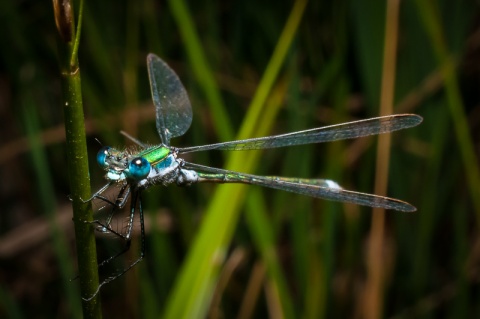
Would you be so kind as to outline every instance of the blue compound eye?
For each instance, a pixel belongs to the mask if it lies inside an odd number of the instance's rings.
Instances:
[[[137,179],[135,180],[140,180],[146,177],[147,177],[150,172],[151,165],[150,164],[145,158],[141,157],[137,157],[132,160],[129,164],[129,172],[132,178]]]
[[[110,147],[107,146],[103,147],[102,147],[97,154],[96,160],[100,167],[104,168],[108,167],[108,163],[107,165],[106,160],[107,157],[110,153]]]

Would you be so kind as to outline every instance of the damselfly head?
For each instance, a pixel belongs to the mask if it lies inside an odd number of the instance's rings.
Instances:
[[[120,172],[128,168],[128,156],[125,152],[121,152],[117,150],[107,146],[101,148],[97,155],[97,161],[98,165],[106,170],[112,171],[118,171]]]
[[[128,156],[124,153],[110,147],[106,146],[101,148],[97,154],[97,161],[98,165],[107,171],[106,179],[112,181],[122,181],[126,179],[124,172],[128,167]]]

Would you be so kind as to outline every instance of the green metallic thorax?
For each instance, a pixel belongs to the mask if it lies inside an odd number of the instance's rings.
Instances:
[[[158,146],[154,146],[146,149],[139,153],[138,156],[142,156],[143,157],[153,166],[154,166],[163,160],[169,155],[170,151],[170,149],[164,146],[160,145]]]

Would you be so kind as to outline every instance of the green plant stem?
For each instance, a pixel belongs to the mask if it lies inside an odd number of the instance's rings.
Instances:
[[[165,312],[164,318],[203,318],[207,312],[208,306],[215,287],[219,270],[225,258],[226,252],[236,226],[246,190],[246,185],[220,185],[211,201],[201,228],[187,257],[174,288],[169,298]],[[268,112],[269,118],[261,117],[267,98],[272,94],[272,88],[291,46],[306,6],[307,0],[300,0],[295,3],[292,11],[250,106],[237,139],[257,136],[258,128],[262,127],[263,133],[267,132],[272,127],[265,125],[276,116],[277,112]],[[241,154],[237,152],[230,155],[227,160],[226,169],[252,171],[260,160],[260,152],[253,152],[246,154]],[[284,305],[285,317],[291,317],[291,304]],[[276,287],[283,291],[282,287]],[[282,300],[286,296],[281,296]]]
[[[93,227],[85,222],[93,219],[91,204],[85,202],[81,199],[88,199],[91,195],[88,164],[81,85],[80,70],[77,55],[80,31],[75,36],[75,23],[73,17],[73,3],[54,3],[56,22],[62,26],[72,34],[69,35],[65,33],[61,34],[64,41],[59,41],[62,81],[62,102],[65,119],[67,162],[69,176],[71,197],[73,202],[73,218],[75,225],[75,231],[81,292],[82,298],[89,298],[98,290],[98,272],[94,231]],[[96,297],[88,301],[83,301],[82,305],[84,318],[101,318],[100,298]],[[80,4],[80,9],[84,5],[82,0]],[[79,15],[79,21],[81,21],[81,15]]]
[[[85,137],[84,118],[82,104],[80,70],[78,69],[73,73],[62,72],[62,78],[66,135],[67,160],[69,175],[71,195],[73,202],[73,218],[75,225],[75,234],[76,240],[81,291],[83,297],[87,298],[93,295],[98,286],[98,272],[94,231],[93,227],[84,221],[89,221],[93,219],[93,215],[90,203],[84,203],[81,199],[87,199],[91,196],[90,183],[88,172],[88,161]],[[95,298],[90,301],[82,303],[85,317],[99,305],[99,300]]]

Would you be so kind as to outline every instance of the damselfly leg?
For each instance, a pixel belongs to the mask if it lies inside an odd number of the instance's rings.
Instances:
[[[114,230],[107,224],[105,225],[99,222],[93,222],[96,224],[104,228],[109,232],[121,238],[124,242],[123,249],[114,255],[102,261],[98,266],[100,268],[126,253],[130,248],[131,244],[135,213],[137,204],[138,202],[138,209],[140,221],[140,238],[141,242],[140,255],[135,261],[125,268],[104,279],[99,285],[94,293],[89,298],[83,298],[86,302],[92,299],[97,295],[101,288],[103,286],[111,282],[120,277],[142,260],[145,255],[145,239],[144,216],[141,198],[141,191],[137,190],[132,192],[131,201],[131,205],[128,223],[126,233],[124,234]],[[119,208],[114,206],[113,209],[117,209]],[[128,188],[128,193],[130,193],[130,188]]]

